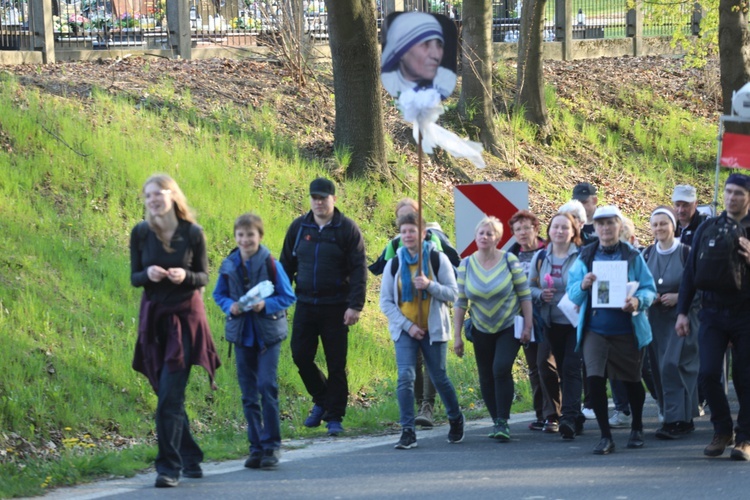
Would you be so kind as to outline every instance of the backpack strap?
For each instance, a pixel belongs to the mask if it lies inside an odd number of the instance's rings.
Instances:
[[[538,274],[539,274],[543,260],[546,258],[546,248],[542,248],[537,255],[536,265],[537,273]]]
[[[648,263],[650,257],[653,252],[654,244],[651,244],[643,250],[642,255],[645,261]]]
[[[295,257],[297,256],[297,250],[301,236],[302,231],[303,229],[303,225],[301,221],[298,230],[293,247],[292,252],[292,256]]]
[[[690,246],[683,244],[681,244],[681,260],[684,267],[685,264],[688,260],[688,258],[691,248]]]
[[[277,273],[276,264],[275,260],[272,255],[269,254],[266,260],[267,275],[272,283],[276,286]]]

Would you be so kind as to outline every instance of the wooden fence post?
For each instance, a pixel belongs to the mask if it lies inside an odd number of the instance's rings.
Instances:
[[[169,34],[169,46],[183,59],[190,60],[192,56],[192,38],[190,20],[190,16],[188,4],[188,0],[166,0],[167,6],[167,18]]]

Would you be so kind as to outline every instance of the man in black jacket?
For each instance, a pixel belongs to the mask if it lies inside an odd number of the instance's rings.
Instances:
[[[739,248],[733,248],[722,239],[710,221],[700,226],[694,236],[693,245],[686,264],[678,295],[676,330],[678,336],[698,335],[700,361],[699,382],[711,411],[711,419],[714,429],[713,441],[703,450],[706,456],[716,457],[723,454],[727,446],[735,445],[731,453],[731,459],[750,461],[750,271],[750,241],[744,236],[738,238]],[[733,225],[742,227],[734,231],[740,234],[747,234],[750,224],[748,212],[750,205],[750,177],[742,174],[731,174],[725,183],[724,194],[725,211],[715,220],[715,224],[723,224],[722,231]],[[733,279],[720,279],[720,284],[711,284],[711,288],[699,288],[697,277],[715,272],[719,277],[723,277],[714,260],[709,264],[703,264],[700,255],[708,248],[725,249],[727,262],[732,261],[740,271],[741,278],[738,283]],[[733,382],[740,406],[734,430],[730,408],[721,380],[725,353],[730,342],[732,346],[733,362]],[[697,290],[702,290],[699,332],[691,332],[688,313]],[[702,266],[707,266],[704,274]]]
[[[346,367],[349,327],[357,323],[365,301],[367,270],[363,238],[359,226],[335,208],[335,187],[332,181],[319,177],[310,183],[311,211],[294,220],[286,234],[280,261],[295,285],[297,303],[293,321],[291,345],[292,355],[306,389],[312,397],[314,405],[303,425],[314,428],[326,421],[329,435],[336,436],[343,432],[342,422],[346,409],[348,394]],[[324,350],[328,372],[327,378],[315,363],[319,336]]]

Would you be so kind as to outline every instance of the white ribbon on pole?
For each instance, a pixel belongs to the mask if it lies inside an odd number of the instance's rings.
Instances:
[[[486,166],[481,154],[483,150],[481,143],[464,139],[440,126],[436,123],[440,115],[444,113],[444,108],[441,102],[441,95],[436,89],[421,89],[417,91],[411,90],[401,91],[397,104],[406,121],[412,123],[414,137],[417,142],[421,130],[422,136],[422,146],[424,151],[429,154],[433,154],[433,148],[437,146],[443,149],[453,157],[466,158],[479,168],[483,168]]]

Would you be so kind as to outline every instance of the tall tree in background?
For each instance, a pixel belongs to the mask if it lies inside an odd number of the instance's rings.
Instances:
[[[335,101],[335,120],[334,147],[341,151],[348,151],[351,155],[351,161],[347,169],[347,177],[371,176],[390,177],[386,161],[379,66],[379,56],[374,1],[370,0],[325,0],[328,15],[329,39],[333,69]]]
[[[542,58],[542,36],[544,12],[547,0],[527,0],[524,4],[521,15],[517,65],[517,85],[516,104],[524,107],[526,119],[535,124],[541,129],[546,129],[548,122],[547,112],[544,94],[544,84]]]
[[[478,130],[480,140],[486,150],[495,155],[499,154],[497,132],[494,122],[495,113],[493,104],[492,81],[492,67],[493,59],[491,33],[492,25],[492,0],[463,0],[462,55],[462,76],[461,95],[459,101],[459,111],[464,119],[472,123]]]
[[[719,45],[721,82],[724,114],[731,114],[732,102],[732,92],[738,90],[750,80],[750,32],[748,28],[748,14],[749,0],[719,0],[719,28],[718,39]]]

